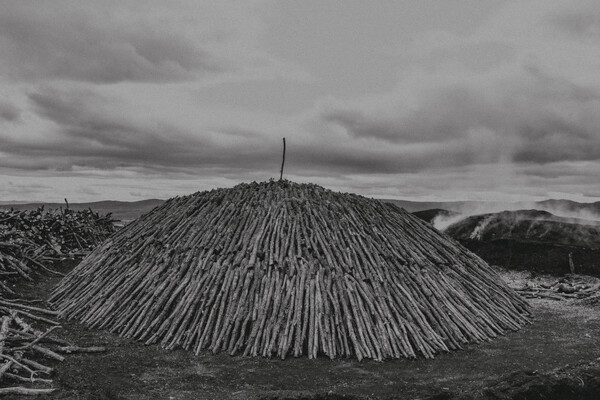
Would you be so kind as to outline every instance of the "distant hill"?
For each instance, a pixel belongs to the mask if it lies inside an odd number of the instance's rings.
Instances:
[[[424,202],[390,199],[381,199],[381,201],[392,203],[402,208],[411,213],[433,209],[441,209],[458,212],[466,208],[477,208],[484,202],[470,201],[435,202]]]
[[[569,218],[558,217],[546,211],[534,210],[519,210],[473,216],[464,219],[449,226],[444,232],[457,239],[467,239],[483,241],[488,241],[502,239],[512,239],[524,242],[549,243],[590,248],[600,249],[600,222]]]
[[[164,200],[154,199],[131,202],[119,201],[103,201],[84,203],[69,203],[69,208],[74,210],[91,209],[101,214],[111,213],[114,219],[127,222],[137,218],[143,214],[164,203]],[[45,203],[41,202],[18,204],[11,202],[8,204],[1,204],[0,209],[31,210],[43,206],[47,209],[58,209],[67,207],[65,203]]]
[[[600,221],[600,202],[584,203],[568,200],[560,200],[552,199],[535,202],[505,202],[483,201],[461,201],[439,202],[420,202],[404,200],[382,199],[382,201],[393,203],[411,213],[433,210],[445,210],[450,212],[454,212],[468,216],[489,213],[493,213],[505,211],[513,211],[527,209],[534,209],[543,211],[547,211],[557,216]]]
[[[551,199],[542,201],[536,203],[541,209],[548,210],[553,210],[562,211],[566,213],[586,213],[594,215],[600,216],[600,202],[586,203],[581,203],[569,200],[559,200]]]
[[[583,203],[567,200],[547,200],[534,203],[506,203],[474,201],[425,202],[389,199],[380,199],[383,201],[393,203],[409,212],[424,212],[425,220],[431,221],[436,216],[443,212],[448,216],[455,216],[457,212],[469,215],[528,208],[532,208],[548,211],[556,215],[575,217],[581,217],[585,219],[595,219],[600,220],[600,202],[590,203]],[[165,200],[155,199],[149,199],[135,202],[117,201],[104,201],[68,204],[75,210],[90,208],[100,213],[112,213],[115,219],[129,221],[134,219],[162,204]],[[65,203],[49,203],[39,202],[25,203],[17,201],[0,202],[0,209],[33,209],[43,205],[47,208],[56,209],[65,208]],[[438,210],[436,215],[428,215],[432,210]]]
[[[581,219],[559,217],[543,210],[519,210],[485,214],[466,217],[448,226],[444,231],[489,263],[510,268],[562,274],[570,272],[572,267],[577,272],[600,276],[600,222]]]

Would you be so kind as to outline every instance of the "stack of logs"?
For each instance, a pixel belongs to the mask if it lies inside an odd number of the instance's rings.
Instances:
[[[52,393],[55,389],[51,387],[52,381],[49,377],[53,370],[43,359],[58,361],[63,361],[64,357],[60,353],[87,352],[105,352],[105,347],[81,347],[75,346],[61,339],[51,336],[50,333],[59,328],[59,324],[53,319],[57,313],[53,311],[24,304],[0,300],[0,384],[0,395],[13,394],[34,395]],[[14,386],[15,382],[19,386]]]
[[[5,300],[8,295],[20,295],[19,291],[8,285],[9,281],[16,284],[23,280],[32,281],[36,272],[60,274],[52,269],[56,262],[81,259],[114,232],[113,222],[110,215],[102,216],[90,210],[74,211],[67,208],[53,211],[46,211],[41,207],[31,211],[0,210],[0,395],[9,394],[33,395],[51,393],[54,389],[50,378],[53,368],[47,365],[48,360],[63,362],[64,358],[60,353],[105,351],[102,347],[82,348],[50,335],[61,326],[53,319],[58,313],[50,310],[25,304],[25,299],[18,302]]]
[[[179,347],[199,352],[203,349],[255,356],[315,356],[371,358],[375,359],[427,357],[514,331],[529,321],[527,303],[503,283],[487,264],[448,237],[394,205],[351,194],[336,193],[316,185],[281,181],[237,185],[231,189],[219,189],[172,199],[117,232],[61,281],[50,300],[63,317],[76,318],[91,327],[108,329],[123,336],[136,338],[148,344],[159,342],[168,349]]]
[[[538,298],[555,300],[576,299],[585,299],[597,295],[600,291],[600,284],[594,284],[579,276],[575,275],[569,275],[548,283],[542,283],[536,284],[528,281],[524,286],[516,289],[516,291],[526,298]]]
[[[80,260],[115,231],[110,214],[102,216],[91,210],[74,211],[68,208],[51,211],[46,211],[41,207],[34,210],[25,211],[7,210],[0,210],[0,292],[12,293],[11,289],[5,283],[7,279],[14,278],[32,280],[31,273],[35,271],[44,271],[50,273],[57,273],[50,268],[53,263],[67,259]]]

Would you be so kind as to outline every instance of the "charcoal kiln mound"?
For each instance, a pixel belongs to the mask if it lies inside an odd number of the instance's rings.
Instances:
[[[334,192],[313,184],[299,184],[284,180],[245,184],[173,198],[120,230],[81,262],[55,289],[50,300],[63,317],[80,320],[89,327],[105,329],[152,344],[157,343],[168,349],[181,347],[198,353],[203,349],[234,354],[271,357],[302,356],[352,357],[377,359],[431,357],[437,353],[461,348],[464,344],[481,342],[518,329],[529,320],[528,306],[522,298],[505,285],[486,263],[457,243],[399,207],[353,194]]]

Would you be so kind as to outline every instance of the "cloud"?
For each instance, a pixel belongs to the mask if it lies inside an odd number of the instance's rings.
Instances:
[[[29,126],[38,126],[36,136],[22,126],[0,132],[1,164],[4,169],[28,171],[56,171],[62,173],[77,173],[81,171],[130,169],[142,174],[155,175],[175,173],[186,175],[205,174],[254,178],[264,180],[277,174],[281,155],[281,136],[288,136],[288,149],[286,171],[297,176],[341,176],[345,174],[407,171],[422,167],[413,156],[419,151],[429,151],[418,143],[405,150],[406,157],[399,157],[398,148],[391,148],[384,143],[369,143],[363,146],[354,142],[339,141],[301,131],[293,124],[286,126],[285,119],[262,114],[246,114],[234,109],[218,114],[210,109],[199,111],[193,102],[179,95],[176,102],[165,93],[163,104],[157,104],[154,100],[140,101],[140,93],[128,97],[114,91],[102,91],[95,88],[81,87],[66,88],[46,87],[29,92],[27,105]]]
[[[0,100],[0,122],[5,121],[10,122],[14,122],[19,121],[21,112],[15,105],[11,103],[6,101]]]
[[[563,33],[569,35],[577,40],[584,40],[595,41],[600,40],[600,9],[595,2],[590,0],[586,1],[578,1],[571,4],[563,4],[557,7],[554,12],[550,12],[545,20],[550,26],[558,28]]]
[[[36,81],[56,79],[108,84],[128,81],[160,83],[215,79],[233,79],[238,76],[257,75],[266,70],[274,76],[294,76],[294,68],[270,56],[259,48],[257,39],[263,29],[256,15],[256,2],[237,3],[229,1],[216,2],[197,1],[158,2],[57,0],[52,2],[5,1],[0,4],[0,75],[13,80]]]
[[[203,170],[224,175],[249,176],[253,173],[263,173],[262,180],[278,170],[281,151],[281,137],[291,132],[277,119],[270,120],[268,115],[244,115],[236,110],[217,116],[213,122],[208,116],[213,111],[205,110],[206,115],[199,113],[194,104],[180,97],[176,105],[179,113],[158,107],[153,111],[136,101],[137,97],[114,96],[91,88],[79,88],[61,89],[48,87],[28,93],[29,109],[42,127],[41,134],[34,141],[30,135],[24,136],[18,132],[0,134],[3,152],[7,155],[2,163],[5,168],[37,170],[75,171],[81,168],[86,169],[111,170],[122,168],[136,169],[142,173],[159,174],[174,172],[193,174]],[[354,172],[396,171],[401,163],[406,168],[414,167],[384,146],[369,146],[363,148],[353,143],[341,144],[334,141],[322,141],[319,135],[292,135],[287,137],[290,150],[287,157],[287,170],[296,174],[337,175]]]
[[[228,173],[250,169],[258,170],[275,169],[271,164],[279,163],[279,140],[265,139],[262,134],[252,130],[252,123],[246,128],[203,125],[197,121],[179,120],[177,116],[165,117],[170,111],[150,115],[148,109],[132,107],[126,100],[87,89],[68,89],[46,88],[33,91],[28,96],[30,109],[33,116],[29,118],[41,126],[40,133],[36,139],[17,130],[8,130],[0,133],[1,162],[2,167],[15,170],[48,170],[61,171],[135,169],[143,174],[167,174],[176,171],[182,174],[192,174],[201,171],[222,171]],[[176,105],[186,107],[189,115],[194,112],[193,106],[183,101]],[[203,116],[199,115],[197,120],[204,120]]]
[[[322,97],[303,112],[278,114],[220,104],[199,103],[192,91],[202,89],[203,83],[219,81],[302,76],[297,69],[267,54],[260,45],[264,27],[252,3],[178,1],[177,5],[152,1],[140,9],[139,2],[69,2],[37,3],[10,1],[0,4],[0,77],[18,96],[0,104],[0,168],[11,173],[123,179],[123,193],[149,193],[138,180],[161,181],[161,193],[168,193],[169,180],[186,182],[198,177],[212,184],[278,177],[282,136],[287,137],[286,176],[301,181],[312,181],[336,188],[385,197],[444,197],[448,199],[481,198],[542,197],[549,193],[578,193],[583,196],[594,194],[600,165],[600,83],[597,78],[600,57],[599,8],[595,1],[540,1],[507,2],[503,9],[467,35],[434,32],[398,47],[398,82],[385,92],[350,98]]]
[[[354,142],[359,146],[367,143],[384,146],[404,161],[380,160],[373,172],[425,171],[448,167],[489,164],[547,164],[571,161],[600,161],[600,85],[597,79],[598,58],[592,55],[600,55],[600,9],[596,2],[580,2],[572,6],[566,2],[513,2],[494,19],[470,36],[457,36],[437,33],[420,39],[405,54],[404,61],[411,65],[402,72],[398,86],[392,92],[354,100],[328,99],[321,101],[307,117],[308,125],[328,136]],[[578,40],[583,34],[588,41]]]

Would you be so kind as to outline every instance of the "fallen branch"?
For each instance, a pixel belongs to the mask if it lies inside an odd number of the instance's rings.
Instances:
[[[69,354],[70,353],[97,353],[104,352],[107,350],[105,347],[99,346],[81,347],[77,346],[65,346],[61,347],[57,347],[56,351]]]
[[[41,346],[37,345],[32,345],[31,348],[48,357],[62,362],[65,358],[51,350]]]
[[[94,353],[104,351],[104,347],[77,347],[63,340],[49,336],[57,329],[61,327],[54,321],[31,313],[35,312],[50,314],[49,310],[39,308],[0,299],[0,362],[0,383],[5,379],[22,382],[52,384],[52,379],[38,378],[37,375],[42,374],[50,375],[53,371],[52,367],[40,363],[32,358],[43,356],[59,362],[63,361],[66,357],[56,352],[70,352],[65,350]],[[15,387],[0,389],[0,395],[9,393],[30,395],[51,393],[54,389],[46,389]],[[36,325],[40,323],[50,325],[47,329],[43,330],[33,327],[30,320],[36,321]],[[30,310],[31,312],[22,311],[23,308]],[[6,306],[16,307],[10,309]],[[41,343],[45,343],[42,347]]]
[[[33,383],[37,382],[42,383],[49,384],[53,383],[51,379],[47,379],[34,377],[29,378],[23,377],[19,375],[6,372],[4,376],[13,380],[20,381],[20,382]]]
[[[11,308],[24,309],[22,310],[32,311],[40,313],[55,316],[59,315],[58,314],[58,312],[51,310],[46,309],[27,305],[11,302],[1,299],[0,300],[0,305],[3,305]]]
[[[52,388],[46,389],[39,389],[20,387],[7,387],[5,388],[0,388],[0,395],[12,394],[27,395],[37,395],[48,394],[53,393],[56,389]]]

